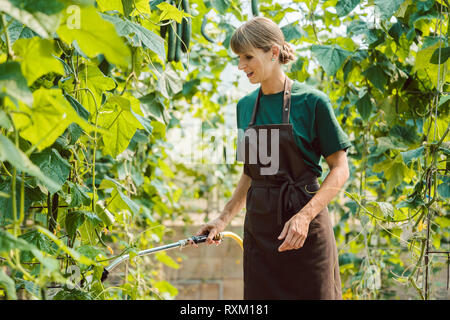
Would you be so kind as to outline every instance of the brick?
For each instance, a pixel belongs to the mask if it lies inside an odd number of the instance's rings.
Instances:
[[[242,257],[237,259],[235,258],[231,258],[225,257],[227,258],[223,259],[222,266],[222,277],[223,279],[234,278],[242,278],[243,276],[243,261]]]
[[[223,280],[223,300],[242,300],[243,298],[243,280],[241,279],[232,279],[231,278]]]
[[[221,288],[221,282],[205,282],[200,285],[201,290],[200,295],[200,300],[220,300],[222,299]]]
[[[201,287],[201,283],[192,283],[174,282],[176,283],[171,283],[178,289],[179,293],[175,298],[177,300],[198,300],[200,299]]]

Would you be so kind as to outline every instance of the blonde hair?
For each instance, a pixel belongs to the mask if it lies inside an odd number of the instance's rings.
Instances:
[[[251,53],[256,48],[262,49],[264,52],[268,52],[274,44],[278,45],[280,49],[279,54],[279,62],[282,64],[286,64],[291,61],[295,60],[295,52],[293,48],[289,43],[285,41],[284,34],[275,22],[270,19],[265,17],[257,16],[248,21],[235,30],[230,40],[230,48],[237,54]]]

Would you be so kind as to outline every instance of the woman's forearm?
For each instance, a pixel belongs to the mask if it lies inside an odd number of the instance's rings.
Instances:
[[[223,220],[227,224],[233,219],[236,214],[240,212],[245,205],[246,200],[246,196],[251,183],[251,178],[242,172],[241,177],[233,194],[230,200],[226,204],[219,218]]]
[[[317,192],[313,197],[305,206],[299,213],[308,217],[308,220],[311,221],[316,217],[318,213],[324,209],[338,193],[341,189],[345,183],[349,176],[347,168],[340,166],[330,169],[329,173],[326,177],[320,188]]]

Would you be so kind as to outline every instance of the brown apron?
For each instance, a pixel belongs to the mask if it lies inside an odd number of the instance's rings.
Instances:
[[[260,87],[249,126],[244,132],[244,173],[251,177],[252,182],[247,194],[246,203],[246,213],[244,225],[244,299],[341,299],[341,285],[336,244],[327,206],[310,222],[307,238],[300,249],[278,252],[278,248],[284,240],[277,240],[285,223],[305,206],[320,187],[316,176],[305,164],[300,150],[294,141],[292,124],[289,123],[292,81],[286,77],[283,95],[283,124],[254,125],[262,89]],[[278,129],[279,138],[279,167],[275,174],[261,174],[261,168],[271,167],[266,159],[254,161],[248,156],[252,152],[259,154],[260,139],[266,139],[265,155],[271,154],[272,135]],[[257,139],[245,139],[250,128],[255,130]]]

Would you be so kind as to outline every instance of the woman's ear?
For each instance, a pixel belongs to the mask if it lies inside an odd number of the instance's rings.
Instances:
[[[280,53],[280,47],[278,45],[274,44],[273,46],[272,44],[272,58],[275,57],[273,58],[278,58]]]

